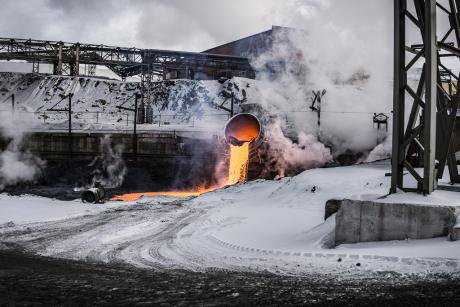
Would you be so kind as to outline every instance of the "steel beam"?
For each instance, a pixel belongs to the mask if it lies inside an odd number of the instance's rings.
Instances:
[[[423,141],[424,147],[424,169],[423,194],[429,194],[433,192],[435,187],[435,179],[437,176],[435,167],[436,147],[436,112],[438,69],[437,61],[436,18],[436,0],[425,0],[424,40],[425,60],[425,80],[425,106],[423,115],[424,127]]]
[[[58,47],[57,58],[56,69],[55,74],[60,75],[62,74],[63,70],[63,44],[61,43],[59,43],[57,49]]]
[[[74,58],[75,60],[72,67],[71,75],[76,76],[78,76],[80,73],[79,69],[80,61],[80,46],[78,43],[75,45],[74,54]]]
[[[27,61],[54,64],[54,74],[64,74],[63,65],[71,66],[70,74],[74,75],[78,73],[77,63],[89,65],[104,65],[123,78],[141,74],[147,64],[152,75],[163,76],[167,70],[179,70],[199,72],[206,72],[206,70],[231,71],[236,75],[251,78],[255,78],[255,73],[250,64],[248,59],[243,57],[167,50],[130,48],[90,44],[34,40],[30,39],[0,38],[0,60],[23,60]]]
[[[404,140],[405,86],[407,82],[407,72],[405,68],[406,57],[405,54],[405,43],[406,19],[405,14],[407,7],[407,0],[394,0],[394,78],[393,101],[393,133],[392,156],[392,173],[391,192],[396,193],[398,188],[402,190],[403,186],[404,160],[401,153],[403,149],[401,140]]]

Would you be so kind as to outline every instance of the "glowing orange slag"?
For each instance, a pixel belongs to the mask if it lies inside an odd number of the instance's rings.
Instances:
[[[258,138],[260,133],[260,125],[257,119],[253,115],[247,114],[239,114],[230,120],[227,124],[225,132],[227,140],[230,144],[230,160],[227,180],[226,181],[226,185],[233,185],[247,180],[249,160],[249,152],[251,142]],[[157,192],[132,193],[114,197],[112,200],[127,201],[133,201],[145,196],[159,196],[182,197],[198,196],[200,195],[223,187],[223,184],[206,188],[200,188],[193,191],[179,191]]]
[[[182,197],[198,196],[204,193],[206,193],[214,190],[219,188],[221,187],[212,187],[208,188],[201,188],[197,190],[193,191],[179,191],[157,192],[148,192],[136,193],[126,194],[112,198],[111,200],[118,201],[133,201],[138,199],[144,196],[148,196],[152,197],[157,196]]]

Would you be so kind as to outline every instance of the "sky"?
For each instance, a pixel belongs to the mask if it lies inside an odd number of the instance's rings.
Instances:
[[[379,45],[392,44],[393,1],[385,0],[227,0],[38,0],[0,0],[0,36],[93,43],[144,48],[149,48],[194,51],[202,51],[218,45],[269,29],[274,25],[295,27],[308,30],[330,24],[347,32],[353,32],[356,37],[364,37],[378,41]]]

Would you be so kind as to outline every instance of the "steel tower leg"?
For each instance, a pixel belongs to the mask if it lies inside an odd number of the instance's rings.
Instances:
[[[402,189],[403,185],[404,159],[403,154],[404,148],[401,142],[404,138],[404,125],[405,103],[405,85],[407,82],[407,73],[405,69],[405,32],[406,24],[405,13],[407,6],[407,0],[394,0],[394,76],[393,111],[393,128],[392,161],[392,170],[391,193],[396,193],[398,188]]]
[[[424,168],[423,193],[428,194],[432,193],[435,188],[435,181],[437,177],[435,165],[436,151],[436,130],[437,90],[438,69],[437,58],[436,23],[436,0],[425,0],[425,32],[424,39],[426,79],[425,86],[425,104],[423,117],[424,123],[424,132],[423,136],[424,146]]]

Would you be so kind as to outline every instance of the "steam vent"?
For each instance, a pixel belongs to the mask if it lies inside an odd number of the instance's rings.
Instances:
[[[296,0],[284,1],[250,0],[98,1],[0,0],[0,251],[0,306],[113,306],[228,306],[323,306],[460,306],[460,83],[460,0]],[[287,23],[255,34],[260,25],[280,20]],[[212,43],[234,37],[217,47]],[[236,32],[248,35],[239,39]]]

